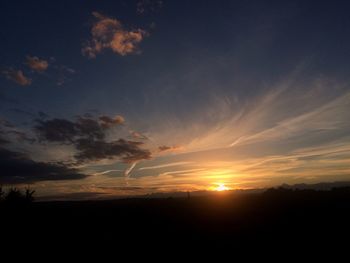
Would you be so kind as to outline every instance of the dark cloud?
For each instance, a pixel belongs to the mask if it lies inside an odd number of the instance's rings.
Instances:
[[[87,137],[92,140],[95,139],[100,140],[104,139],[105,135],[104,127],[96,120],[91,118],[79,117],[77,122],[76,123],[77,130],[79,131],[79,136],[82,137]]]
[[[33,143],[37,140],[36,139],[29,136],[24,132],[22,131],[14,130],[10,130],[5,132],[8,134],[13,135],[16,139],[17,141],[24,142],[24,141],[29,143]]]
[[[95,161],[105,159],[110,159],[117,158],[126,163],[130,163],[151,158],[151,153],[149,150],[141,148],[143,144],[142,142],[130,141],[122,139],[114,141],[106,141],[106,133],[108,129],[114,125],[120,124],[124,122],[124,118],[121,116],[117,116],[113,118],[106,116],[100,116],[97,120],[92,118],[80,117],[74,122],[69,120],[62,119],[38,120],[35,129],[40,141],[54,142],[73,145],[77,151],[75,157],[78,163],[82,163],[90,161]]]
[[[169,146],[163,145],[158,147],[159,152],[163,152],[176,151],[180,150],[182,148],[179,146]]]
[[[0,146],[6,144],[10,143],[9,142],[9,141],[2,136],[3,132],[1,130],[0,133]]]
[[[171,149],[171,147],[169,146],[162,145],[164,146],[160,146],[158,147],[159,151],[165,151]]]
[[[25,154],[15,151],[7,149],[7,144],[10,144],[13,139],[21,142],[22,141],[33,143],[37,140],[29,137],[25,132],[18,130],[12,125],[11,125],[5,120],[0,120],[0,184],[34,183],[38,181],[57,180],[80,179],[87,177],[76,169],[68,167],[62,163],[53,163],[37,162],[33,160]]]
[[[105,137],[106,128],[107,129],[124,122],[124,118],[121,116],[117,116],[113,118],[106,116],[102,116],[97,120],[93,118],[89,115],[82,117],[79,116],[76,121],[72,121],[64,119],[37,120],[37,124],[34,128],[38,135],[40,140],[44,141],[65,143],[74,144],[79,139],[83,138],[87,138],[91,140],[103,140]]]
[[[140,160],[151,159],[151,152],[148,150],[140,148],[141,143],[132,141],[127,141],[123,139],[118,139],[120,140],[110,142],[89,140],[90,139],[81,139],[77,141],[76,147],[79,152],[75,157],[80,162],[90,161],[94,160],[118,158],[127,163],[132,163]]]
[[[50,120],[37,120],[38,124],[34,128],[38,135],[40,141],[44,141],[64,143],[74,143],[74,138],[79,135],[79,131],[78,131],[76,123],[65,119],[52,119]]]
[[[11,151],[0,147],[0,184],[7,184],[32,183],[39,181],[58,180],[65,180],[82,179],[88,176],[81,173],[76,169],[65,166],[61,164],[38,162],[31,160],[27,155],[17,152]]]
[[[13,128],[14,126],[12,123],[7,120],[3,119],[0,118],[0,126],[8,128]]]

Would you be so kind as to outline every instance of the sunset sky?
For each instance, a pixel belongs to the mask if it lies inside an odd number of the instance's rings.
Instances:
[[[260,188],[284,184],[348,181],[350,177],[350,7],[349,1],[243,1],[225,0],[195,1],[161,0],[31,1],[5,0],[0,2],[0,185],[32,186],[40,198],[75,199],[105,198],[163,192],[227,189]]]

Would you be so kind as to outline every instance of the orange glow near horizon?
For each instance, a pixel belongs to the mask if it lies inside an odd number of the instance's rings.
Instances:
[[[224,185],[226,184],[222,183],[217,184],[217,187],[214,188],[215,191],[225,191],[230,189]]]

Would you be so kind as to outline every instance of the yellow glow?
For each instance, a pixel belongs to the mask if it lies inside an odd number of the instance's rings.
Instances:
[[[217,187],[214,189],[217,191],[225,191],[230,189],[224,185],[226,184],[220,183],[219,183]]]

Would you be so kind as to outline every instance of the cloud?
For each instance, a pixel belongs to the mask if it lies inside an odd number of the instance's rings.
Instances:
[[[31,143],[31,144],[35,142],[35,139],[29,136],[24,132],[19,130],[13,129],[11,130],[6,131],[7,134],[12,135],[14,136],[17,141],[22,142],[26,142]]]
[[[76,121],[61,119],[56,118],[48,120],[37,120],[37,124],[34,129],[38,135],[40,140],[45,141],[73,144],[78,140],[76,139],[87,138],[93,140],[101,140],[105,138],[105,131],[113,126],[122,124],[125,120],[122,116],[118,115],[114,118],[107,116],[102,116],[97,120],[93,118],[89,117],[83,117],[79,116]]]
[[[94,161],[104,159],[110,159],[118,157],[122,161],[126,163],[133,163],[142,160],[151,159],[151,152],[148,150],[140,148],[140,142],[127,141],[123,139],[120,139],[116,141],[108,142],[101,140],[78,139],[75,145],[78,151],[75,157],[79,162]]]
[[[78,117],[76,121],[72,121],[64,119],[38,120],[34,130],[37,134],[40,141],[52,142],[64,144],[73,145],[77,151],[77,152],[74,156],[78,163],[83,163],[100,160],[118,158],[125,163],[133,163],[142,160],[151,159],[151,153],[149,150],[141,148],[144,143],[122,139],[110,141],[106,141],[106,132],[113,125],[117,125],[123,123],[125,119],[119,115],[113,118],[106,116],[99,117],[97,120],[92,118],[84,117]]]
[[[159,146],[158,149],[159,152],[172,152],[177,151],[183,148],[179,146],[173,146],[161,145],[163,146]]]
[[[7,128],[13,128],[14,126],[12,123],[5,119],[0,118],[0,126]]]
[[[82,53],[90,58],[95,58],[97,54],[102,52],[103,50],[108,49],[112,50],[113,52],[123,56],[136,53],[139,51],[138,48],[139,43],[147,36],[147,31],[140,29],[130,30],[126,30],[121,23],[121,22],[116,19],[105,16],[97,12],[92,13],[96,20],[91,29],[91,34],[92,38],[86,43],[82,49]]]
[[[39,138],[39,140],[52,142],[69,143],[73,143],[75,138],[75,137],[79,135],[79,131],[75,122],[63,119],[52,119],[50,120],[37,120],[38,124],[34,128]]]
[[[86,137],[92,140],[96,139],[100,140],[105,138],[105,133],[104,131],[105,127],[101,126],[97,120],[90,118],[83,117],[79,117],[75,125],[78,132],[78,136],[82,137]]]
[[[81,173],[76,169],[67,167],[61,164],[38,162],[32,160],[24,154],[16,152],[2,148],[0,148],[0,183],[5,184],[9,184],[32,183],[40,181],[63,180],[84,179],[87,175]]]
[[[76,73],[75,70],[63,65],[58,66],[54,64],[55,60],[56,59],[52,58],[48,61],[40,58],[36,56],[26,56],[26,61],[23,63],[28,66],[32,71],[31,73],[40,73],[44,72],[49,68],[49,64],[53,64],[52,69],[53,67],[53,72],[58,78],[57,85],[63,85],[66,81],[71,79],[68,76]],[[1,73],[7,77],[7,78],[15,82],[20,85],[24,86],[32,84],[32,80],[25,76],[22,70],[16,70],[12,68],[8,68]]]
[[[92,175],[98,176],[108,174],[114,172],[125,172],[124,170],[114,169],[110,169],[112,170],[108,170],[100,172],[95,173]]]
[[[130,130],[129,132],[132,138],[135,139],[148,140],[149,138],[143,134],[140,133],[136,131]]]
[[[0,130],[0,146],[6,144],[10,142],[1,135],[2,133],[3,135],[3,131]]]
[[[1,73],[6,76],[6,78],[18,84],[19,85],[23,86],[27,86],[31,84],[32,82],[32,80],[24,75],[22,71],[23,70],[19,70],[10,69],[6,70],[5,70]]]
[[[68,144],[74,144],[78,139],[85,138],[93,140],[101,140],[105,138],[105,130],[111,127],[112,123],[121,123],[121,118],[113,119],[107,116],[104,116],[103,121],[94,119],[89,117],[83,117],[79,116],[76,121],[61,119],[56,118],[48,120],[37,120],[37,124],[34,129],[38,135],[39,140],[43,141],[56,142]],[[107,124],[106,119],[109,120],[108,125]]]
[[[27,63],[28,67],[35,71],[39,72],[43,72],[46,71],[49,65],[47,61],[39,58],[35,56],[27,56],[26,65]]]
[[[131,174],[131,172],[135,167],[137,163],[138,162],[134,162],[130,165],[131,166],[124,171],[124,176],[127,178],[129,178]]]
[[[26,142],[33,143],[36,139],[32,138],[26,134],[27,133],[15,127],[13,124],[6,120],[0,118],[0,146],[4,144],[8,144],[11,143],[11,139],[15,139],[15,141],[20,142]]]
[[[102,127],[107,128],[109,128],[113,126],[123,124],[125,121],[124,117],[120,115],[118,115],[113,118],[112,118],[108,116],[100,116],[99,119]]]
[[[168,163],[152,166],[148,166],[139,168],[138,170],[149,170],[165,168],[167,167],[180,166],[191,164],[194,162],[182,161],[184,162],[180,162]]]

